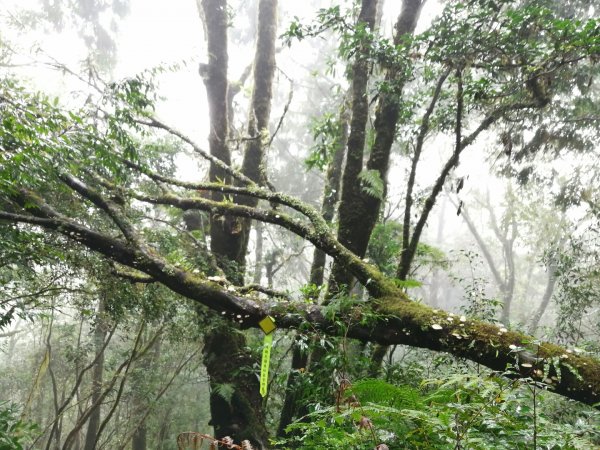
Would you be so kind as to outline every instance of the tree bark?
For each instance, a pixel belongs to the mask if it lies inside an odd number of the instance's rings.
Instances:
[[[217,438],[230,436],[239,441],[249,439],[256,448],[264,448],[268,438],[257,381],[249,369],[254,361],[243,357],[246,339],[229,324],[224,323],[222,329],[214,330],[205,338],[204,360],[211,383],[211,421]],[[266,184],[265,157],[275,64],[275,52],[277,0],[260,0],[258,15],[258,32],[253,72],[254,84],[248,126],[249,141],[245,150],[242,171],[247,179],[260,184]],[[208,139],[212,154],[229,165],[231,158],[226,139],[228,134],[227,31],[226,0],[204,0],[202,4],[207,28],[209,62],[205,79],[210,108],[211,134]],[[217,256],[217,262],[226,274],[228,280],[239,285],[243,284],[251,218],[225,214],[212,213],[211,218],[211,249]],[[235,203],[249,207],[255,207],[259,201],[254,197],[236,196]],[[217,182],[226,175],[216,164],[211,164],[210,181]],[[236,364],[246,364],[246,371],[240,365],[224,364],[223,355],[239,355]],[[223,398],[221,387],[228,385],[234,390],[230,401]],[[224,198],[222,194],[213,192],[213,201],[220,201]]]
[[[250,440],[255,449],[267,449],[267,433],[265,425],[265,418],[262,406],[262,399],[259,395],[259,382],[253,371],[247,369],[252,367],[254,360],[246,351],[246,339],[242,332],[233,328],[226,323],[223,323],[205,337],[204,358],[204,363],[210,378],[210,397],[211,419],[210,425],[214,427],[215,437],[220,438],[230,436],[236,443],[246,439]]]
[[[132,450],[146,450],[147,446],[147,427],[145,423],[142,423],[135,431],[132,440]]]
[[[548,369],[551,376],[555,367],[563,376],[550,379],[552,390],[563,396],[592,405],[600,404],[600,361],[560,346],[545,342],[537,343],[535,337],[476,320],[460,320],[455,316],[411,301],[376,269],[350,252],[320,226],[314,229],[278,214],[267,213],[229,204],[220,206],[204,199],[195,199],[189,203],[191,209],[225,208],[227,213],[248,216],[279,225],[318,246],[330,256],[341,260],[369,292],[373,300],[347,312],[340,313],[335,319],[328,318],[321,306],[287,301],[272,302],[238,294],[223,286],[168,263],[158,255],[89,228],[55,211],[38,196],[32,196],[23,191],[13,200],[27,206],[26,212],[18,213],[0,211],[0,220],[35,225],[60,234],[118,263],[144,273],[150,280],[161,283],[175,292],[201,304],[244,328],[255,327],[267,315],[271,315],[280,328],[299,328],[310,322],[312,328],[331,335],[339,335],[386,345],[400,344],[447,352],[459,357],[468,359],[504,373],[506,367],[518,363],[512,376],[541,380]],[[530,350],[515,354],[513,346],[521,347],[527,342]],[[311,216],[311,208],[289,202]],[[357,313],[365,318],[360,324],[356,322]],[[176,204],[187,204],[182,200],[177,200]],[[90,192],[88,198],[92,201],[94,195]],[[521,353],[525,364],[520,363]],[[339,324],[348,324],[343,329]]]
[[[253,78],[254,84],[251,100],[247,131],[247,140],[242,167],[242,173],[251,180],[260,185],[267,186],[266,165],[266,152],[269,139],[269,124],[273,91],[273,81],[276,67],[275,56],[275,44],[277,36],[277,0],[260,0],[258,7],[258,21],[256,49],[253,67]],[[245,267],[245,260],[251,227],[251,219],[244,219],[240,225],[239,233],[235,233],[230,237],[240,249],[238,253],[238,258],[235,262],[242,271]],[[255,207],[259,202],[255,197],[240,196],[235,201],[246,206]]]
[[[228,70],[227,9],[227,0],[202,0],[201,5],[205,21],[208,52],[208,63],[200,65],[200,70],[206,89],[209,111],[210,124],[209,141],[210,154],[227,165],[231,166],[231,154],[227,143],[229,127],[228,120],[228,90],[229,84],[227,76]],[[236,261],[240,259],[239,250],[229,238],[238,227],[238,219],[216,214],[211,214],[210,218],[211,248],[217,259],[219,265],[231,279],[238,275],[238,267],[232,267],[229,261]],[[209,181],[230,184],[231,180],[231,175],[219,165],[211,164],[209,171]],[[215,201],[222,201],[224,197],[222,193],[213,190],[211,198]]]
[[[365,91],[362,97],[353,84],[353,118],[348,146],[346,167],[344,172],[342,196],[339,208],[339,216],[338,239],[354,253],[362,258],[366,253],[371,234],[379,218],[381,208],[385,195],[380,198],[368,194],[361,185],[359,175],[363,167],[364,134],[368,115],[368,107]],[[389,95],[381,93],[376,112],[375,123],[375,138],[365,169],[376,171],[384,186],[387,186],[387,175],[392,146],[395,138],[395,131],[399,116],[399,105],[405,81],[397,67],[389,67],[384,80],[395,87]],[[400,45],[406,37],[414,32],[423,5],[425,0],[404,0],[395,27],[394,45]],[[334,262],[330,284],[352,286],[352,276],[344,267]],[[353,83],[356,79],[355,69],[358,73],[359,81],[358,89],[366,89],[366,82],[361,78],[369,76],[362,65],[356,64],[353,68]],[[377,371],[387,350],[376,346],[371,371]],[[351,167],[347,162],[352,160]],[[353,130],[355,137],[353,141]]]

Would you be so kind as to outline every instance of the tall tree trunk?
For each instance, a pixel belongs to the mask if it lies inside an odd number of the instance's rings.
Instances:
[[[227,76],[228,66],[227,13],[227,0],[202,0],[201,5],[207,33],[208,64],[202,64],[200,70],[206,88],[210,121],[209,146],[211,154],[229,166],[231,163],[231,154],[227,142],[229,126],[228,121],[228,90],[229,84]],[[229,238],[233,229],[237,229],[237,219],[214,214],[210,215],[211,250],[216,255],[218,263],[231,279],[238,273],[238,269],[232,270],[230,262],[239,260],[238,249]],[[225,170],[215,164],[211,164],[209,171],[209,181],[216,182],[231,183],[231,177]],[[216,201],[223,201],[223,194],[217,191],[212,191],[212,199]]]
[[[352,84],[350,88],[351,112],[346,147],[345,164],[341,179],[342,188],[338,211],[338,240],[359,256],[365,256],[359,251],[362,240],[360,229],[354,222],[364,220],[360,216],[362,205],[358,203],[362,200],[362,191],[359,180],[362,171],[366,138],[366,129],[369,117],[369,107],[367,92],[372,63],[368,55],[370,42],[366,39],[356,50],[351,70],[352,76]],[[326,301],[337,292],[350,289],[353,278],[344,266],[334,263],[331,271]],[[377,13],[378,0],[362,0],[356,27],[363,27],[369,32],[374,32]],[[306,399],[301,399],[297,397],[289,399],[295,403],[283,406],[289,409],[283,410],[285,414],[280,421],[278,433],[284,433],[284,422],[290,420],[295,413],[302,416],[308,412]],[[294,362],[298,365],[308,365],[312,373],[321,370],[321,361],[325,352],[316,347],[308,358],[297,354]],[[310,275],[316,281],[323,281],[322,267],[326,261],[323,255],[316,253]],[[330,384],[329,375],[318,376],[313,380],[325,391]],[[288,383],[296,383],[297,374],[289,378]],[[326,195],[324,201],[328,200]]]
[[[265,417],[262,405],[262,399],[259,395],[259,382],[253,371],[249,370],[255,361],[246,351],[246,340],[243,333],[221,322],[221,326],[217,327],[205,337],[204,358],[204,363],[210,378],[210,399],[211,419],[210,423],[214,428],[215,436],[219,438],[230,436],[237,442],[246,439],[250,440],[254,448],[261,449],[266,448],[268,435],[265,424]]]
[[[269,139],[269,124],[273,91],[273,81],[276,67],[275,58],[275,46],[277,26],[277,0],[259,0],[256,50],[253,68],[253,78],[254,84],[251,101],[247,129],[248,139],[244,154],[242,166],[242,173],[254,182],[263,185],[267,185],[266,166],[266,152]],[[239,232],[233,233],[231,237],[239,248],[238,255],[236,262],[241,271],[245,268],[245,259],[251,227],[251,219],[243,219]],[[259,203],[255,197],[242,197],[237,198],[235,202],[253,207]]]
[[[342,186],[341,199],[338,210],[339,219],[338,228],[338,240],[350,250],[360,257],[364,256],[369,233],[365,238],[363,225],[365,209],[363,193],[360,181],[360,175],[362,171],[366,138],[366,128],[369,116],[369,105],[367,93],[371,64],[368,54],[369,42],[362,42],[361,47],[356,50],[355,59],[352,65],[352,83],[351,90],[352,112],[346,155],[346,162],[342,178]],[[357,22],[357,27],[365,27],[369,32],[374,32],[377,8],[377,0],[362,0],[361,7]],[[352,279],[346,268],[334,262],[329,282],[332,292],[351,287]],[[371,201],[372,197],[366,200]]]
[[[153,351],[145,357],[141,358],[136,369],[140,376],[132,378],[132,394],[133,414],[142,416],[131,438],[132,446],[132,450],[146,450],[147,446],[147,437],[148,431],[146,422],[146,418],[152,409],[152,407],[147,399],[145,399],[140,395],[144,391],[144,387],[146,380],[144,374],[149,373],[153,366],[159,360],[161,349],[161,340],[157,339],[154,345]]]
[[[372,231],[379,218],[380,209],[384,198],[377,198],[366,193],[361,187],[359,175],[363,169],[364,149],[364,137],[368,114],[368,104],[365,90],[367,85],[368,67],[364,64],[358,64],[358,59],[353,68],[353,115],[346,159],[347,161],[343,177],[342,195],[339,210],[338,240],[358,256],[364,257]],[[385,186],[386,182],[392,145],[395,138],[395,131],[399,116],[399,100],[406,80],[398,69],[392,67],[387,70],[385,80],[394,88],[393,92],[386,94],[380,93],[375,120],[375,138],[365,169],[376,171]],[[425,0],[404,0],[395,28],[394,43],[399,46],[408,35],[413,33]],[[332,270],[334,283],[350,285],[352,281],[345,268],[335,264]]]
[[[441,285],[440,279],[441,273],[441,269],[437,266],[432,270],[431,281],[429,292],[429,300],[428,304],[431,306],[436,307],[440,306],[440,301],[439,296]],[[447,202],[447,197],[444,197],[442,202],[437,231],[436,244],[438,246],[442,245],[444,241],[444,231],[446,222],[445,219],[445,214]]]
[[[349,112],[346,104],[343,104],[339,119],[339,125],[340,129],[339,140],[336,145],[332,158],[328,165],[324,190],[321,208],[321,212],[324,220],[328,223],[332,223],[334,218],[337,204],[339,200],[339,196],[343,163],[344,163],[345,149],[348,143],[348,123],[350,119]],[[311,266],[309,283],[319,287],[323,284],[326,259],[326,255],[322,250],[315,248],[313,255],[313,261]]]
[[[486,207],[489,212],[491,220],[491,226],[497,238],[502,244],[503,255],[505,264],[504,277],[504,282],[501,291],[502,295],[503,307],[501,313],[500,321],[505,324],[510,323],[510,314],[514,293],[516,281],[516,275],[514,249],[514,244],[518,234],[517,225],[515,215],[514,195],[511,186],[509,186],[508,195],[508,203],[505,217],[502,221],[502,227],[497,226],[499,222],[496,218],[492,207],[488,200]]]
[[[369,73],[368,66],[358,58],[353,67],[353,97],[351,129],[348,143],[339,214],[338,240],[344,245],[361,258],[365,256],[372,231],[379,218],[381,206],[384,200],[385,194],[380,198],[370,195],[362,188],[359,176],[363,169],[365,138],[365,132],[368,116],[368,105],[366,95],[366,90]],[[386,186],[392,145],[395,138],[395,131],[399,116],[399,100],[406,80],[402,76],[398,69],[392,67],[387,70],[385,80],[395,89],[389,94],[380,94],[375,121],[375,139],[366,165],[366,169],[377,173],[384,186]],[[400,45],[406,37],[414,32],[423,5],[425,0],[404,0],[395,28],[394,44]],[[334,263],[330,283],[335,288],[344,285],[350,287],[354,281],[344,266]],[[369,371],[373,373],[378,372],[388,347],[382,348],[375,346]],[[376,14],[377,5],[370,5],[369,14]],[[366,19],[369,23],[375,20],[375,15]]]
[[[132,443],[132,450],[147,450],[147,427],[145,422],[139,426],[136,430],[133,436]]]
[[[246,341],[244,335],[228,324],[224,324],[221,328],[213,330],[205,339],[204,360],[210,380],[211,422],[215,430],[216,437],[230,436],[236,440],[249,439],[256,448],[264,448],[268,438],[259,390],[258,381],[249,368],[255,363],[245,353]],[[245,150],[242,171],[248,178],[260,184],[266,184],[265,159],[275,66],[275,49],[277,6],[277,0],[260,0],[258,14],[258,26],[256,50],[253,71],[254,83],[248,125],[249,140]],[[209,62],[203,73],[208,96],[211,130],[209,141],[211,154],[229,164],[231,159],[230,151],[227,145],[228,126],[227,35],[227,5],[225,0],[202,0],[202,8],[207,30]],[[211,215],[211,248],[228,279],[235,284],[240,285],[244,282],[245,261],[251,224],[251,220],[234,217]],[[211,181],[227,180],[227,174],[212,163],[209,175]],[[256,198],[238,197],[235,202],[256,207]],[[234,389],[231,396],[224,396],[224,385]],[[213,199],[221,200],[223,195],[213,193]]]

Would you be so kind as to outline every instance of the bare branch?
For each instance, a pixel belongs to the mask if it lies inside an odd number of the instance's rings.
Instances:
[[[443,85],[447,78],[451,72],[451,68],[447,68],[440,77],[436,85],[429,105],[423,116],[419,130],[415,146],[415,150],[412,159],[411,169],[407,183],[407,190],[405,198],[405,205],[404,220],[402,238],[402,248],[404,252],[409,247],[410,234],[410,224],[411,212],[413,201],[413,191],[415,182],[417,166],[419,162],[425,139],[429,130],[430,118],[439,99]]]
[[[224,162],[204,150],[190,138],[181,132],[154,117],[153,117],[148,120],[140,119],[136,119],[136,122],[151,127],[162,129],[175,136],[190,145],[195,152],[225,172],[241,182],[245,185],[250,185],[254,182],[240,172],[234,169]]]

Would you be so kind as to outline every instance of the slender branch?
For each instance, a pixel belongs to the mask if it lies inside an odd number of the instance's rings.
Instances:
[[[459,163],[459,157],[463,150],[473,143],[478,136],[506,114],[511,111],[526,109],[537,108],[544,106],[542,102],[538,101],[531,102],[521,102],[500,106],[482,120],[478,127],[468,135],[459,141],[460,134],[457,134],[455,148],[453,153],[446,163],[434,185],[428,198],[426,199],[424,208],[415,227],[407,251],[403,252],[403,257],[401,263],[398,268],[397,274],[398,278],[406,277],[410,269],[410,264],[415,255],[419,240],[428,218],[450,172]],[[457,108],[457,117],[462,115],[462,105],[461,108]],[[462,91],[460,96],[462,100]],[[456,130],[458,130],[458,124]]]
[[[274,132],[273,132],[267,145],[267,148],[270,148],[275,138],[281,127],[286,116],[292,101],[294,92],[293,87],[293,80],[290,79],[290,90],[288,94],[288,98],[278,122]]]
[[[102,433],[114,414],[118,406],[121,399],[130,369],[134,361],[138,359],[146,353],[154,344],[162,332],[162,328],[160,328],[150,342],[145,345],[145,347],[138,352],[138,347],[140,344],[143,333],[145,329],[145,323],[143,319],[130,356],[127,361],[116,396],[110,409],[98,429],[96,439],[95,446],[96,446]]]
[[[190,138],[183,133],[166,124],[155,117],[151,117],[149,120],[140,119],[136,119],[136,122],[148,126],[164,130],[180,139],[192,147],[193,150],[201,156],[234,178],[246,185],[250,185],[254,182],[240,172],[234,169],[229,165],[204,150]]]
[[[86,372],[96,365],[99,359],[111,340],[116,330],[116,323],[110,331],[102,347],[93,360],[78,373],[75,380],[75,383],[66,399],[63,402],[56,412],[53,422],[50,424],[54,428],[55,424],[60,420],[65,412],[68,408],[70,403],[77,393]]]
[[[489,250],[487,245],[486,245],[470,217],[468,210],[469,209],[464,206],[463,205],[461,214],[471,233],[475,239],[486,260],[494,278],[494,279],[500,288],[503,289],[504,281],[499,272],[495,262]],[[453,202],[452,202],[455,206],[457,205]]]
[[[0,338],[2,338],[11,337],[20,333],[27,330],[23,329],[16,329],[9,332],[1,333],[0,334]]]
[[[443,85],[447,78],[451,72],[451,68],[447,68],[440,77],[435,87],[434,92],[429,105],[423,116],[416,142],[414,154],[412,160],[411,169],[407,183],[407,190],[405,200],[405,206],[402,239],[402,248],[404,252],[408,248],[410,237],[410,224],[411,212],[413,201],[413,191],[415,182],[417,166],[419,162],[425,139],[429,131],[430,119],[439,99]]]
[[[304,215],[317,227],[329,227],[318,211],[311,206],[291,196],[260,187],[253,182],[245,187],[234,186],[220,183],[204,183],[186,182],[158,174],[138,164],[127,160],[122,160],[127,166],[138,171],[156,182],[160,182],[194,191],[214,191],[227,194],[243,195],[260,199],[265,200],[271,203],[286,206]]]
[[[169,194],[155,197],[135,192],[131,192],[131,196],[136,199],[143,202],[158,205],[167,205],[176,207],[182,210],[190,210],[195,209],[208,211],[214,214],[229,215],[254,219],[269,223],[277,224],[302,237],[308,238],[313,232],[313,227],[309,224],[282,212],[270,210],[265,210],[225,201],[220,202],[200,197],[180,197],[173,194]]]
[[[123,444],[119,448],[119,450],[124,450],[130,442],[138,428],[142,425],[153,411],[154,407],[158,404],[158,402],[170,387],[184,368],[188,365],[190,361],[197,356],[201,349],[201,346],[196,349],[187,356],[184,356],[179,364],[173,372],[169,380],[164,384],[151,402],[149,402],[141,418],[137,421],[137,426],[133,428],[126,438],[122,439]]]
[[[126,220],[124,218],[113,201],[105,198],[99,193],[88,186],[83,182],[68,174],[61,174],[60,177],[65,184],[85,198],[89,200],[108,215],[121,231],[126,239],[130,242],[140,245],[139,239],[132,225]]]

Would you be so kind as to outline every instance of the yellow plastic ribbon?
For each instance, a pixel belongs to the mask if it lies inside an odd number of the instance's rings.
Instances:
[[[260,393],[262,397],[266,396],[268,388],[270,359],[273,336],[273,333],[269,333],[264,336],[260,378]]]
[[[268,379],[270,359],[273,337],[273,333],[276,328],[275,322],[273,318],[269,316],[267,316],[257,323],[265,334],[263,342],[263,349],[261,365],[260,382],[260,393],[262,397],[266,396],[268,388]]]

